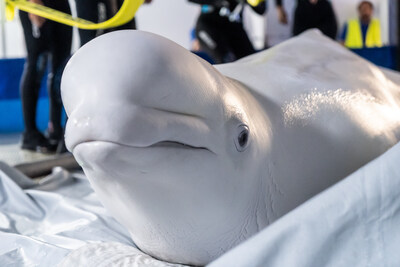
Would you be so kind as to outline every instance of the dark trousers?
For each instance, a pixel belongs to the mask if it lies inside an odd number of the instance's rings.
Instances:
[[[196,36],[200,42],[202,50],[212,57],[216,63],[220,63],[227,62],[226,56],[230,53],[235,57],[232,59],[238,59],[254,53],[255,50],[245,31],[241,22],[231,22],[227,17],[223,17],[214,11],[210,13],[202,13],[197,20],[196,29]]]
[[[48,92],[50,104],[50,126],[55,130],[61,130],[61,119],[62,105],[60,93],[60,86],[61,76],[66,63],[70,55],[72,36],[72,28],[49,20],[46,20],[42,27],[34,34],[32,24],[26,12],[20,11],[19,15],[23,29],[27,51],[27,57],[21,81],[20,89],[25,127],[26,133],[37,131],[36,120],[36,113],[40,84],[48,62],[50,63],[48,79]],[[70,8],[67,0],[58,0],[43,4],[63,12],[70,13]]]
[[[111,3],[112,0],[76,0],[76,4],[77,14],[80,18],[91,21],[96,23],[99,22],[99,9],[98,7],[100,3],[104,4],[105,8],[105,18],[109,19],[114,16],[117,10],[113,10]],[[117,30],[130,29],[136,29],[135,19],[132,20],[120,26],[113,28],[107,29],[103,31],[93,30],[87,30],[79,29],[80,45],[82,46],[102,33],[105,33]],[[116,8],[118,9],[122,6],[123,0],[117,0],[117,4]]]
[[[297,6],[295,10],[294,16],[293,35],[297,35],[309,29],[314,28],[318,29],[327,36],[335,40],[337,33],[337,24],[335,15],[333,9],[329,1],[323,0],[319,0],[316,4],[312,4],[307,0],[298,0]]]

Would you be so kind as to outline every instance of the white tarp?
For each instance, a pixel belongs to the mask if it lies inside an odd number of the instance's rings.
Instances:
[[[58,266],[62,267],[79,266],[91,267],[112,266],[173,266],[167,263],[156,260],[138,250],[130,238],[127,230],[112,218],[98,200],[89,183],[83,175],[79,174],[72,175],[58,167],[38,186],[18,171],[0,162],[0,266]],[[26,187],[36,186],[35,189],[24,190],[19,186]]]
[[[271,267],[316,266],[385,266],[396,267],[400,266],[400,144],[397,145],[375,160],[371,162],[340,182],[311,199],[274,223],[255,236],[224,255],[210,265],[210,267],[229,266],[266,266]]]
[[[53,175],[65,176],[61,184],[57,182],[45,185],[39,190],[23,190],[9,178],[10,171],[5,169],[3,163],[0,172],[0,266],[55,266],[71,251],[79,248],[90,242],[117,242],[129,245],[133,245],[126,230],[107,213],[97,199],[87,180],[83,179],[68,179],[68,174],[62,171]]]
[[[273,224],[257,235],[226,254],[214,262],[210,266],[380,266],[400,266],[400,143],[386,153],[337,184],[308,201]],[[55,266],[60,263],[64,266],[107,266],[115,264],[131,266],[167,266],[168,264],[147,257],[135,249],[126,230],[110,216],[100,203],[86,179],[72,179],[69,174],[61,170],[55,173],[58,178],[35,189],[23,190],[12,180],[14,179],[20,184],[31,186],[11,169],[0,164],[0,266]]]

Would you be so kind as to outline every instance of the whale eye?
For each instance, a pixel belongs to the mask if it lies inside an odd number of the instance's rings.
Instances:
[[[249,130],[248,126],[244,125],[240,125],[237,130],[238,133],[236,138],[235,139],[235,143],[236,149],[240,152],[244,151],[247,147],[249,142]]]

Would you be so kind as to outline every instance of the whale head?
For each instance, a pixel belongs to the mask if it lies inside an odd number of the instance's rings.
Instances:
[[[177,263],[204,265],[258,231],[267,224],[265,214],[264,200],[266,196],[264,183],[265,165],[270,140],[267,116],[239,82],[222,75],[214,67],[171,41],[153,34],[137,31],[120,31],[101,36],[78,50],[68,63],[62,78],[62,99],[69,118],[66,127],[66,144],[81,166],[102,202],[112,215],[128,229],[133,240],[140,249],[156,258]]]

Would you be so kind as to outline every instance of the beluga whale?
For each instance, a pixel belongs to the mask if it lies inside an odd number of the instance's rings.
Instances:
[[[384,152],[400,140],[400,75],[395,72],[382,69],[357,56],[315,30],[308,31],[279,45],[232,63],[213,66],[172,41],[152,33],[126,30],[100,36],[79,49],[68,62],[62,78],[62,97],[68,117],[65,136],[67,146],[80,164],[102,203],[117,220],[128,229],[132,239],[142,252],[167,262],[194,265],[205,265],[266,227],[307,200],[344,178]]]

